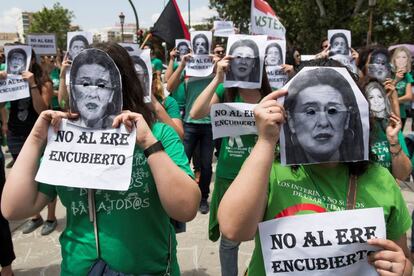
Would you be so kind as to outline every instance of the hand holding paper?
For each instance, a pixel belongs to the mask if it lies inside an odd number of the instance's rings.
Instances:
[[[224,80],[224,74],[229,70],[230,62],[230,61],[232,58],[231,56],[227,56],[225,57],[217,63],[217,75],[219,79],[220,82],[223,82]]]
[[[34,77],[34,74],[32,72],[28,71],[24,71],[23,73],[22,71],[22,79],[28,81],[28,82],[30,86],[31,87],[35,85],[36,85]]]
[[[32,134],[37,140],[43,144],[47,141],[49,125],[53,127],[54,131],[57,132],[61,124],[62,118],[72,119],[76,119],[78,116],[78,114],[51,110],[44,110],[39,116],[32,130]]]
[[[382,239],[370,239],[367,244],[374,246],[381,247],[383,250],[370,254],[368,257],[369,262],[375,267],[380,276],[391,275],[411,275],[411,273],[407,274],[409,266],[407,266],[407,272],[406,271],[406,264],[407,260],[403,251],[396,243],[390,240]]]

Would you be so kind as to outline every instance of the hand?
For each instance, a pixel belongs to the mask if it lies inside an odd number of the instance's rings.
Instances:
[[[34,86],[35,84],[36,86],[34,75],[32,72],[28,71],[24,71],[23,73],[22,71],[22,79],[28,81],[30,87]]]
[[[383,249],[379,251],[371,254],[368,257],[369,263],[373,265],[379,274],[380,276],[403,275],[407,261],[404,253],[402,249],[394,242],[390,240],[382,239],[371,239],[366,242],[370,245],[380,247]]]
[[[224,58],[220,60],[217,64],[216,76],[217,76],[220,82],[222,82],[224,81],[224,77],[225,73],[229,70],[230,66],[230,62],[232,58],[231,56],[225,56]]]
[[[67,69],[71,66],[72,62],[72,61],[68,59],[68,55],[66,54],[64,59],[62,63],[60,74],[60,78],[64,79],[65,77],[66,79],[66,73]]]
[[[42,143],[47,140],[49,124],[51,125],[56,133],[59,129],[62,118],[74,119],[78,118],[79,114],[58,111],[50,110],[46,110],[41,112],[32,130],[31,134]]]
[[[282,125],[285,121],[286,117],[285,111],[282,105],[275,100],[288,94],[286,90],[278,90],[271,93],[262,99],[260,103],[254,108],[254,113],[259,137],[276,144],[279,139],[280,130]]]
[[[175,59],[177,56],[177,50],[178,49],[174,48],[170,51],[169,55],[170,53],[170,60],[175,60]]]
[[[353,60],[355,60],[356,64],[358,64],[359,58],[359,54],[355,49],[351,48],[350,47],[351,51],[351,55]]]
[[[6,79],[7,77],[7,72],[5,71],[0,71],[0,79]]]
[[[144,150],[155,143],[157,140],[152,133],[151,129],[149,127],[144,118],[141,114],[128,111],[124,111],[124,112],[117,116],[114,120],[112,126],[115,128],[119,127],[122,122],[130,133],[135,125],[137,134],[136,141],[139,147]]]
[[[284,64],[281,66],[283,71],[290,76],[292,76],[294,73],[295,72],[294,69],[293,65]]]
[[[2,126],[1,129],[3,136],[7,136],[8,130],[8,123],[6,122],[2,122]]]
[[[390,97],[392,96],[392,94],[397,92],[395,86],[395,82],[391,79],[387,78],[383,83],[384,87],[387,92],[387,96]]]
[[[389,118],[389,122],[388,125],[386,129],[386,133],[387,139],[390,144],[397,144],[398,142],[398,134],[402,127],[401,119],[396,115],[392,113],[391,114]]]
[[[403,79],[406,72],[406,70],[404,69],[398,69],[395,76],[397,82]]]
[[[181,65],[184,65],[182,66],[186,65],[186,64],[192,57],[193,56],[192,53],[189,53],[181,57]]]
[[[329,55],[329,52],[330,46],[329,46],[315,56],[316,59],[327,59]]]

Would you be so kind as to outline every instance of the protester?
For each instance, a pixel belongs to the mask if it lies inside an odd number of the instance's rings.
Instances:
[[[151,61],[153,72],[156,72],[160,78],[163,70],[163,64],[160,58],[159,57],[159,53],[158,49],[157,51],[152,47],[150,47],[151,51],[150,52]]]
[[[410,262],[405,233],[411,225],[411,221],[406,204],[399,189],[390,173],[384,168],[373,163],[361,162],[319,164],[284,167],[275,161],[274,150],[279,139],[282,124],[286,123],[286,112],[283,106],[275,100],[284,96],[288,93],[280,90],[272,93],[263,99],[254,111],[258,133],[258,141],[235,179],[224,196],[219,207],[218,216],[221,232],[233,241],[242,241],[251,239],[256,235],[254,252],[248,270],[248,275],[260,276],[265,274],[260,242],[257,232],[258,222],[267,221],[284,215],[297,213],[293,209],[303,204],[310,204],[325,211],[345,210],[344,198],[350,177],[356,179],[356,198],[357,208],[381,207],[384,211],[387,235],[387,240],[381,239],[370,239],[368,244],[380,247],[380,252],[369,254],[368,261],[373,265],[380,275],[411,275],[412,267]],[[293,192],[299,189],[307,192],[302,196]],[[339,203],[326,202],[326,198],[334,199]]]
[[[222,139],[221,145],[216,168],[216,175],[212,197],[209,224],[209,240],[216,241],[220,238],[219,224],[217,220],[217,212],[221,199],[240,169],[244,161],[249,155],[257,139],[257,135],[244,135],[237,137],[226,137]],[[227,56],[217,63],[216,75],[211,82],[197,98],[192,107],[190,114],[193,119],[201,118],[209,114],[212,105],[217,103],[228,102],[233,102],[258,103],[262,97],[272,92],[266,74],[263,74],[260,89],[248,89],[236,87],[224,90],[223,86],[224,76],[229,69],[233,57]],[[219,255],[220,253],[221,272],[223,276],[238,276],[238,251],[240,242],[235,242],[222,235],[221,237]],[[238,139],[241,146],[236,149],[231,146],[229,140],[234,140]]]
[[[231,66],[226,75],[226,80],[234,81],[253,82],[260,82],[260,65],[259,50],[257,44],[253,40],[247,39],[242,39],[244,40],[239,40],[232,44],[228,54],[233,57],[231,60]]]
[[[177,134],[168,126],[156,122],[153,114],[144,103],[142,89],[127,51],[116,43],[101,43],[92,46],[107,53],[119,69],[122,80],[123,109],[127,110],[115,118],[113,127],[119,127],[122,122],[130,132],[135,124],[137,136],[133,160],[133,171],[138,173],[132,173],[132,182],[140,185],[131,185],[127,192],[108,191],[95,193],[95,206],[105,205],[107,196],[121,200],[145,193],[148,197],[148,204],[137,208],[112,209],[109,213],[104,209],[96,209],[99,244],[98,257],[93,225],[88,213],[74,213],[71,207],[75,204],[88,205],[88,196],[81,189],[47,185],[34,181],[43,148],[46,143],[49,126],[58,127],[62,118],[74,119],[77,115],[54,111],[42,112],[24,146],[21,153],[7,179],[2,198],[2,210],[8,219],[17,219],[29,216],[39,210],[58,195],[67,210],[67,226],[60,237],[62,254],[61,275],[87,275],[91,268],[95,271],[101,265],[113,273],[120,271],[125,274],[180,275],[176,254],[176,239],[169,217],[182,221],[191,220],[196,214],[200,196],[196,183],[190,178],[191,173],[182,144]]]

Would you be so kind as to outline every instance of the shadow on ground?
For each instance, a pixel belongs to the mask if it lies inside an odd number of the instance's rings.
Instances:
[[[19,269],[15,270],[14,271],[14,275],[17,276],[38,276],[36,275],[43,276],[53,276],[60,275],[60,264],[56,264],[46,267],[38,267],[26,270]]]

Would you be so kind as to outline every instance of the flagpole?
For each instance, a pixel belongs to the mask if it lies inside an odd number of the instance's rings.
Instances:
[[[140,48],[143,49],[147,41],[151,38],[152,34],[150,33],[148,33]]]

